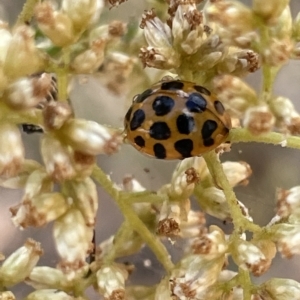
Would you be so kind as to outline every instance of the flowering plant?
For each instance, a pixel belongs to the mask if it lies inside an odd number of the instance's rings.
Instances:
[[[31,239],[5,259],[0,267],[0,299],[15,299],[11,288],[22,281],[36,289],[23,299],[87,299],[86,290],[91,286],[106,299],[159,299],[238,299],[255,300],[300,298],[300,284],[293,279],[273,278],[255,286],[250,275],[259,276],[267,272],[277,252],[287,258],[300,253],[299,226],[300,186],[277,190],[277,209],[274,218],[264,227],[255,224],[246,206],[238,200],[233,190],[236,185],[247,184],[252,171],[250,165],[245,162],[220,161],[220,156],[231,149],[228,142],[201,156],[187,158],[179,162],[169,183],[154,192],[146,190],[138,180],[131,176],[125,176],[122,185],[115,184],[95,162],[98,154],[111,155],[118,151],[123,141],[123,130],[76,117],[69,94],[71,79],[79,74],[97,74],[108,89],[118,95],[126,90],[129,95],[136,93],[135,81],[137,77],[139,92],[150,83],[149,69],[157,69],[151,75],[154,82],[167,74],[205,86],[218,95],[231,117],[233,126],[228,137],[229,143],[258,142],[300,149],[300,116],[290,99],[274,93],[273,86],[278,70],[291,59],[299,59],[300,13],[293,21],[288,0],[259,1],[253,0],[251,8],[236,0],[151,0],[152,9],[146,11],[141,18],[140,28],[133,22],[128,24],[115,20],[99,26],[105,5],[112,8],[121,4],[126,0],[63,0],[59,3],[48,1],[27,0],[15,25],[11,28],[4,22],[0,23],[0,186],[7,188],[23,188],[22,201],[10,209],[13,223],[19,228],[40,227],[53,221],[53,235],[60,261],[56,267],[36,266],[43,251],[39,243]],[[166,271],[158,284],[151,286],[130,285],[127,280],[133,267],[117,262],[118,258],[139,252],[146,243]],[[109,194],[124,216],[124,222],[113,236],[97,245],[92,244],[98,205],[96,182]],[[19,125],[27,132],[42,132],[40,148],[43,164],[26,158]],[[184,241],[184,251],[176,263],[163,242],[165,238]],[[241,78],[262,69],[262,87],[258,93]],[[206,226],[206,213],[234,225],[229,235],[216,225]],[[236,272],[230,270],[228,266],[229,256],[238,268]],[[192,195],[202,209],[190,207]]]

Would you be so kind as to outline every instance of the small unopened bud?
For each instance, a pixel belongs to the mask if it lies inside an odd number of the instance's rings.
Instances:
[[[198,237],[205,232],[206,232],[206,227],[204,227],[206,222],[205,215],[203,212],[190,210],[188,213],[186,221],[182,221],[180,225],[180,231],[179,233],[181,237],[186,238],[191,238]]]
[[[60,141],[49,135],[45,134],[42,138],[41,143],[41,152],[42,156],[45,166],[47,172],[52,179],[59,182],[66,180],[72,179],[76,174],[76,172],[72,163],[71,153],[68,150]]]
[[[11,208],[12,216],[12,220],[15,225],[24,228],[31,226],[40,227],[56,219],[66,212],[68,208],[67,202],[63,196],[59,193],[44,193],[36,196],[30,199],[25,199],[21,204],[15,207]]]
[[[96,214],[98,209],[98,198],[96,186],[92,179],[88,177],[83,180],[79,182],[75,181],[71,183],[71,195],[74,200],[74,203],[81,212],[85,220],[87,226],[93,226],[95,223]]]
[[[93,121],[89,121],[81,119],[71,119],[64,124],[59,133],[61,135],[64,142],[70,144],[74,149],[83,153],[91,155],[106,154],[111,154],[117,151],[121,142],[121,137],[119,133],[115,131],[97,123]]]
[[[40,244],[29,238],[24,245],[13,253],[5,260],[0,268],[0,278],[3,286],[11,286],[16,284],[24,280],[30,273],[34,267],[37,263],[40,257],[43,253]]]
[[[36,107],[40,103],[46,100],[46,97],[52,88],[52,79],[50,74],[43,73],[40,77],[33,77],[27,78],[29,77],[19,79],[11,84],[6,92],[6,95],[4,99],[7,104],[12,107],[16,109],[24,109]]]
[[[21,169],[22,165],[24,161],[24,147],[22,141],[20,132],[17,126],[13,124],[5,123],[1,123],[0,126],[0,176],[9,177],[15,176]]]
[[[207,255],[212,258],[212,259],[221,255],[225,253],[228,247],[225,239],[225,235],[224,233],[219,227],[215,226],[210,226],[209,231],[208,233],[202,235],[194,240],[191,245],[191,249],[193,254],[200,254]]]
[[[107,265],[102,266],[100,270],[96,273],[98,287],[100,292],[105,298],[110,299],[117,299],[124,300],[126,299],[125,294],[125,282],[128,276],[126,269],[121,265],[114,264],[105,266]]]
[[[104,1],[102,0],[62,0],[62,9],[65,14],[71,19],[73,26],[76,32],[82,32],[86,29],[88,25],[94,21],[96,21],[100,14],[104,5]]]
[[[249,108],[245,113],[244,121],[244,125],[253,135],[257,135],[267,133],[271,131],[275,123],[275,119],[273,115],[269,109],[268,106],[264,105],[265,106],[261,106],[253,107]]]
[[[72,281],[68,281],[66,276],[65,275],[61,270],[52,268],[50,267],[45,266],[41,267],[34,267],[28,278],[26,278],[26,284],[30,285],[36,289],[50,289],[54,288],[59,289],[64,289],[69,287],[72,285]]]
[[[99,39],[94,41],[93,41],[89,49],[85,51],[77,56],[75,58],[71,65],[72,69],[77,73],[83,74],[87,74],[95,72],[101,65],[103,63],[104,57],[104,52],[106,44],[105,40]]]
[[[289,124],[292,118],[297,116],[298,114],[295,109],[294,105],[291,100],[285,97],[280,96],[275,98],[270,101],[270,107],[274,115],[279,126],[285,125]],[[279,124],[282,123],[284,124]]]
[[[278,189],[277,194],[277,214],[281,217],[287,217],[292,213],[295,215],[300,215],[300,186],[296,186],[288,190]]]
[[[271,23],[276,21],[276,20],[281,14],[289,3],[289,0],[274,0],[271,2],[263,2],[259,0],[253,0],[253,9],[254,13],[262,18],[266,21]]]
[[[249,107],[257,104],[257,96],[255,91],[248,85],[239,78],[229,75],[224,75],[215,78],[214,83],[215,91],[217,94],[219,99],[224,105],[226,109],[230,114],[232,116],[238,118],[242,118],[245,112]]]
[[[248,183],[248,179],[252,173],[251,167],[245,162],[233,162],[227,161],[222,164],[223,168],[228,180],[231,187],[235,187],[235,186],[240,184],[243,185],[247,185]]]
[[[29,200],[33,197],[39,194],[51,192],[52,190],[53,184],[45,170],[41,169],[37,169],[31,173],[28,177],[25,187],[23,199],[22,201],[29,199]]]
[[[74,300],[74,297],[69,295],[66,293],[62,291],[58,291],[57,289],[41,289],[43,290],[38,290],[31,293],[23,300],[37,300],[41,299],[46,300]]]
[[[39,3],[36,7],[35,12],[35,16],[39,27],[44,34],[56,45],[61,47],[66,46],[70,44],[74,41],[75,37],[72,21],[68,16],[61,12],[55,11],[50,1],[46,1]]]
[[[250,32],[254,31],[254,26],[252,11],[245,5],[237,1],[215,1],[209,4],[205,10],[206,15],[208,16],[209,20],[217,24],[217,27],[222,37],[232,39],[233,41],[237,38],[244,37]]]
[[[52,101],[45,106],[43,110],[44,123],[45,127],[47,130],[51,130],[60,129],[66,121],[70,119],[72,115],[72,109],[69,104],[55,101]]]
[[[287,258],[291,258],[294,255],[299,255],[300,253],[300,225],[298,224],[287,224],[283,223],[281,224],[275,224],[271,226],[270,231],[273,235],[273,240],[276,241],[277,245],[278,251],[280,251],[282,256]]]
[[[290,279],[276,278],[272,278],[267,281],[261,285],[261,287],[258,291],[258,295],[262,295],[260,296],[263,297],[258,299],[265,299],[265,295],[267,295],[271,298],[266,298],[269,299],[284,300],[299,299],[300,297],[300,283],[294,280]]]
[[[195,299],[201,299],[200,294],[204,292],[217,281],[218,277],[223,266],[225,261],[225,254],[218,255],[215,259],[210,259],[209,255],[207,259],[205,255],[196,255],[194,254],[188,255],[182,259],[181,259],[178,270],[177,267],[172,273],[172,285],[171,283],[172,293],[180,299],[186,299],[191,298],[191,296]]]
[[[287,37],[283,39],[277,39],[275,38],[269,43],[268,48],[264,49],[262,53],[262,61],[266,64],[268,64],[272,66],[277,67],[286,63],[287,63],[291,56],[294,49],[294,47],[293,42],[290,37]]]
[[[256,246],[254,244],[241,239],[234,242],[233,249],[231,253],[234,260],[237,265],[242,268],[251,272],[256,276],[260,275],[267,271],[270,265],[270,264],[261,250]]]
[[[74,271],[83,267],[85,263],[85,259],[91,246],[91,242],[93,234],[93,228],[86,226],[84,218],[79,210],[75,208],[71,208],[62,216],[55,221],[53,231],[55,241],[57,250],[59,254],[62,259],[61,265],[66,268]]]
[[[10,43],[7,53],[3,68],[6,75],[11,78],[16,78],[28,75],[39,72],[42,68],[44,64],[42,57],[38,49],[36,48],[34,38],[34,33],[32,29],[27,26],[23,25],[16,28]]]

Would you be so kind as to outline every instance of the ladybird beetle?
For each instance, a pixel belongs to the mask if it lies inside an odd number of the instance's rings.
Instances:
[[[126,135],[127,140],[138,150],[143,153],[161,159],[181,159],[194,156],[198,156],[215,148],[225,141],[231,127],[231,120],[222,103],[207,89],[194,83],[185,81],[169,79],[163,80],[146,90],[142,93],[135,96],[131,106],[126,114],[124,122]]]

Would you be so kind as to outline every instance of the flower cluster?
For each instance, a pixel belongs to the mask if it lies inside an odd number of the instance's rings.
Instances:
[[[274,129],[285,134],[300,135],[300,117],[291,100],[281,95],[274,95],[272,88],[277,72],[291,58],[299,59],[300,14],[292,21],[288,0],[261,1],[253,0],[251,7],[234,0],[176,0],[152,1],[154,8],[143,13],[139,29],[135,20],[128,24],[115,20],[99,26],[99,19],[106,5],[110,8],[120,5],[127,0],[62,0],[59,4],[49,0],[33,4],[27,0],[19,20],[12,29],[0,20],[0,187],[23,190],[21,201],[10,208],[13,223],[17,228],[42,227],[53,221],[53,238],[60,259],[55,267],[37,266],[39,258],[43,253],[40,244],[31,239],[5,259],[0,252],[0,299],[16,299],[9,289],[22,281],[36,289],[24,299],[86,300],[85,290],[92,286],[104,299],[157,300],[243,299],[247,300],[284,299],[300,299],[300,283],[290,279],[272,278],[257,286],[251,282],[251,275],[260,276],[268,271],[277,252],[287,259],[300,253],[300,186],[295,186],[287,190],[277,188],[277,209],[274,218],[263,228],[255,224],[248,209],[232,190],[237,186],[247,186],[252,172],[250,165],[243,161],[220,161],[221,154],[230,150],[230,143],[226,143],[200,157],[189,157],[178,162],[169,182],[160,186],[157,191],[148,191],[136,176],[125,174],[122,184],[117,185],[97,166],[96,158],[98,154],[111,155],[118,151],[123,139],[121,131],[89,120],[76,118],[68,95],[72,78],[79,74],[86,74],[85,81],[92,74],[97,73],[97,79],[117,96],[125,92],[133,93],[136,87],[166,72],[174,73],[181,79],[204,85],[217,94],[232,118],[233,128],[228,136],[228,142],[238,140],[238,134],[243,135],[266,142],[286,138],[285,144],[300,148],[299,137],[290,138],[275,132],[267,134]],[[139,252],[146,243],[167,272],[159,282],[152,286],[130,285],[128,279],[135,266],[116,260]],[[113,235],[96,246],[93,238],[99,201],[95,180],[111,196],[124,216],[123,223]],[[42,163],[27,159],[19,126],[27,133],[39,132]],[[240,78],[262,67],[263,89],[258,93]],[[220,227],[207,222],[207,214],[233,226],[227,235]],[[175,259],[168,249],[178,242],[182,248],[181,256]],[[230,260],[237,266],[238,272],[231,271]],[[150,74],[141,66],[159,70]],[[144,260],[144,267],[151,266],[151,260]]]

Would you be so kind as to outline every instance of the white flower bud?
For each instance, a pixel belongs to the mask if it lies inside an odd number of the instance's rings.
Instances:
[[[268,282],[263,283],[258,293],[259,295],[261,294],[264,298],[266,294],[270,296],[271,297],[267,299],[285,300],[298,299],[300,298],[300,283],[296,281],[291,279],[273,278],[266,281]]]
[[[102,40],[103,39],[99,39],[94,41],[93,41],[90,47],[90,49],[88,49],[81,53],[77,56],[75,58],[71,65],[71,67],[76,73],[85,74],[93,73],[100,67],[103,62],[104,58],[104,52],[106,44],[106,41]]]
[[[271,131],[274,126],[275,122],[275,118],[274,116],[267,105],[259,105],[261,106],[251,107],[246,110],[243,122],[245,127],[254,135],[257,135],[267,133]]]
[[[226,252],[228,247],[225,238],[225,234],[219,227],[211,225],[209,229],[209,232],[200,236],[199,238],[194,239],[190,247],[193,254],[200,254],[205,255],[206,258],[210,257],[210,259],[214,259],[218,257]]]
[[[206,222],[205,215],[200,211],[196,211],[190,210],[188,213],[187,217],[187,221],[182,221],[180,225],[180,236],[184,238],[190,238],[199,237],[206,229],[204,226]]]
[[[264,19],[264,21],[271,22],[269,23],[275,22],[277,18],[281,15],[284,10],[289,3],[289,0],[273,0],[270,2],[265,2],[265,3],[260,0],[253,0],[253,9],[254,13]]]
[[[282,256],[287,258],[291,258],[294,255],[299,255],[300,253],[300,224],[289,224],[283,223],[281,224],[275,224],[270,227],[270,231],[273,235],[273,239],[277,244],[278,251],[280,251]]]
[[[296,186],[288,190],[279,189],[277,192],[277,212],[278,216],[283,217],[287,217],[291,214],[296,215],[300,215],[300,186]]]
[[[20,170],[22,166],[24,159],[24,147],[22,141],[20,132],[17,126],[13,124],[5,123],[1,123],[0,126],[0,176],[9,177],[15,176]]]
[[[14,295],[11,291],[6,291],[4,292],[0,292],[0,299],[3,300],[14,300],[16,299]]]
[[[233,246],[232,257],[237,265],[242,268],[251,272],[256,276],[260,275],[267,271],[270,265],[270,264],[261,250],[256,246],[252,243],[241,239],[235,242]]]
[[[28,75],[39,72],[42,68],[44,64],[42,57],[35,45],[34,36],[34,31],[28,26],[23,25],[16,28],[12,38],[9,46],[4,64],[3,69],[6,75],[11,78],[16,78]]]
[[[174,16],[172,23],[173,44],[176,48],[179,47],[186,53],[190,55],[195,53],[200,47],[203,41],[207,37],[204,34],[204,29],[203,18],[202,14],[196,7],[195,3],[187,2],[185,3],[179,3]]]
[[[76,174],[76,172],[72,163],[71,153],[61,142],[50,135],[45,134],[41,140],[41,152],[42,156],[45,166],[47,172],[51,178],[55,181],[61,182],[65,180],[69,180],[73,178]]]
[[[140,26],[144,31],[144,35],[147,42],[149,46],[156,48],[171,48],[172,42],[172,35],[170,27],[166,24],[161,21],[156,15],[153,10],[149,11],[146,11],[144,15],[142,17],[142,21]]]
[[[44,124],[45,128],[50,131],[60,129],[66,121],[70,119],[72,115],[73,114],[72,109],[69,104],[56,101],[52,101],[45,106],[43,110]]]
[[[279,96],[280,97],[276,97],[270,101],[270,107],[273,113],[277,120],[276,121],[280,123],[288,124],[290,123],[292,118],[297,116],[298,114],[295,109],[294,105],[291,100],[285,97]]]
[[[24,280],[30,273],[34,267],[37,263],[40,257],[44,253],[40,246],[40,244],[29,238],[24,245],[24,246],[18,249],[14,252],[5,260],[0,268],[0,277],[1,281],[4,286],[11,286],[16,284]]]
[[[233,162],[227,161],[223,163],[222,164],[223,168],[227,178],[231,187],[235,187],[236,185],[241,184],[245,185],[248,183],[248,179],[252,173],[251,167],[245,162]]]
[[[125,281],[127,280],[128,274],[127,270],[121,265],[114,264],[110,265],[105,265],[100,268],[97,272],[96,277],[97,275],[97,282],[100,293],[107,299],[116,299],[125,300]]]
[[[40,102],[44,101],[49,92],[52,87],[52,79],[50,74],[44,73],[40,77],[21,78],[9,85],[6,94],[4,101],[10,106],[16,109],[24,109],[36,107]]]
[[[85,263],[85,259],[89,250],[90,250],[93,233],[93,228],[86,226],[85,221],[80,211],[75,208],[71,208],[62,216],[55,221],[53,231],[55,241],[57,250],[59,254],[62,259],[62,264],[68,267],[72,270],[76,270],[81,268]]]
[[[35,12],[35,16],[39,27],[44,34],[56,45],[62,47],[69,45],[75,40],[76,36],[75,37],[72,21],[67,15],[58,11],[55,11],[50,1],[46,1],[39,3],[36,7]]]
[[[282,39],[273,38],[269,44],[267,49],[266,47],[262,53],[262,59],[265,64],[268,64],[274,67],[277,67],[286,63],[287,63],[291,56],[293,51],[294,51],[294,46],[293,42],[290,37],[286,37]]]
[[[12,220],[15,225],[24,228],[31,226],[40,227],[56,219],[66,212],[68,208],[68,204],[65,198],[59,193],[44,193],[33,197],[30,199],[26,199],[22,201],[21,205],[17,205],[15,208],[11,208],[12,215]]]
[[[81,181],[75,181],[71,182],[71,188],[70,192],[73,199],[74,199],[74,203],[81,212],[85,220],[87,226],[93,226],[95,223],[96,214],[98,209],[98,196],[96,186],[91,178],[86,178]]]
[[[104,0],[62,0],[62,9],[65,14],[72,20],[73,26],[76,32],[82,32],[86,29],[88,25],[94,21],[96,21],[100,14],[104,5]]]
[[[111,154],[117,151],[121,142],[121,138],[120,134],[115,131],[97,123],[93,121],[89,121],[81,119],[71,119],[67,121],[61,129],[59,133],[62,137],[62,140],[66,143],[71,145],[74,149],[83,153],[91,155],[106,154]]]
[[[219,62],[223,55],[221,51],[216,51],[206,55],[205,54],[202,58],[201,56],[201,60],[198,64],[199,67],[204,69],[208,69],[212,68]]]
[[[19,189],[24,188],[27,180],[30,174],[37,169],[41,168],[40,164],[33,160],[25,160],[21,167],[21,169],[17,175],[13,177],[7,178],[0,178],[0,186],[7,188],[14,189]]]
[[[36,289],[55,289],[53,288],[60,289],[64,289],[71,288],[73,284],[73,282],[72,281],[68,281],[65,275],[61,270],[52,268],[50,267],[45,266],[41,267],[34,267],[28,278],[26,278],[26,284],[30,285]]]
[[[204,255],[189,255],[182,259],[178,267],[173,271],[171,276],[172,278],[172,292],[180,299],[189,299],[191,294],[196,299],[201,299],[201,297],[198,297],[217,281],[220,272],[222,268],[225,261],[225,255],[222,255],[214,259],[206,259]]]
[[[225,75],[214,78],[214,82],[215,91],[217,94],[219,99],[224,105],[227,111],[234,117],[238,118],[242,118],[247,108],[251,106],[257,105],[257,99],[256,92],[248,85],[239,78],[229,75]]]
[[[41,289],[43,290],[38,290],[31,293],[23,300],[40,300],[42,299],[45,300],[74,300],[74,297],[69,295],[66,293],[62,291],[58,291],[57,289]]]
[[[24,194],[23,199],[23,201],[30,199],[39,194],[51,192],[52,190],[53,184],[45,170],[41,169],[37,169],[30,174],[26,182]]]
[[[146,40],[149,47],[141,47],[139,57],[140,57],[144,66],[154,67],[162,69],[169,69],[178,66],[180,63],[180,59],[177,52],[173,49],[172,44],[172,35],[170,27],[159,19],[153,11],[148,11],[143,15],[142,20],[140,27],[144,29],[144,35]]]
[[[215,1],[212,3],[208,1],[204,11],[210,21],[216,23],[216,27],[223,39],[228,39],[232,41],[230,42],[235,42],[237,38],[243,37],[250,33],[254,30],[253,23],[253,18],[252,11],[245,5],[237,1]]]

